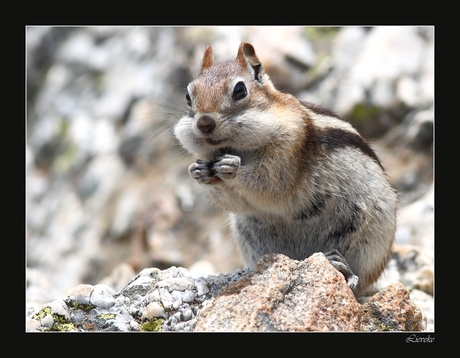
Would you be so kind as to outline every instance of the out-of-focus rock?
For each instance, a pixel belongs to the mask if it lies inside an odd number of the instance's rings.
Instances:
[[[37,269],[27,268],[26,271],[26,283],[27,301],[26,303],[27,307],[32,306],[37,306],[41,304],[46,302],[50,302],[60,298],[60,292],[53,286],[49,282],[43,274]]]
[[[396,235],[396,243],[403,245],[415,245],[429,249],[433,253],[434,245],[434,185],[431,185],[426,193],[418,200],[400,209],[398,215],[398,227]]]
[[[126,263],[122,263],[114,268],[109,276],[102,279],[99,284],[105,285],[111,288],[115,291],[118,292],[130,282],[135,275],[135,272],[131,265]]]
[[[323,64],[318,66],[317,79],[312,81],[311,86],[301,96],[306,99],[324,104],[354,124],[365,138],[379,137],[390,129],[398,125],[411,108],[428,108],[433,102],[433,90],[434,86],[433,65],[434,58],[432,28],[388,26],[367,28],[345,27],[340,29],[332,44],[331,52],[318,57],[322,59]]]
[[[401,276],[401,282],[410,289],[415,289],[423,291],[432,296],[434,292],[434,250],[428,247],[422,247],[410,245],[395,245],[393,252],[394,259],[396,263]]]

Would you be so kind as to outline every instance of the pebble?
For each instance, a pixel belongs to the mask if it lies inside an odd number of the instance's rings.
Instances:
[[[191,302],[195,299],[195,295],[193,291],[186,291],[181,293],[181,297],[183,302]]]
[[[50,330],[52,327],[54,323],[54,319],[51,315],[47,315],[41,320],[41,324],[44,329],[46,329]]]
[[[206,280],[204,277],[200,277],[195,280],[196,284],[197,291],[197,295],[200,296],[207,294],[209,291]]]
[[[81,305],[89,305],[90,303],[90,297],[92,293],[94,288],[92,285],[82,284],[81,284],[70,290],[68,297],[71,301]]]
[[[188,309],[183,312],[183,317],[184,321],[189,321],[193,316],[192,310],[190,309]]]
[[[69,314],[67,310],[67,306],[63,300],[57,300],[50,303],[50,313],[61,317],[65,320],[68,321],[70,318]]]
[[[158,290],[156,288],[154,291],[150,293],[148,297],[149,301],[149,302],[160,301],[160,294]]]
[[[131,315],[136,315],[138,312],[138,308],[133,304],[129,306],[128,311]]]
[[[139,323],[134,320],[131,320],[130,322],[130,326],[131,330],[136,331],[138,331],[140,326]]]
[[[155,317],[164,317],[165,312],[164,311],[164,310],[158,302],[153,302],[148,304],[143,314],[143,317],[149,320],[151,320]]]
[[[173,291],[172,290],[171,295],[173,298],[173,305],[174,309],[178,309],[183,302],[182,299],[182,292],[178,291]]]

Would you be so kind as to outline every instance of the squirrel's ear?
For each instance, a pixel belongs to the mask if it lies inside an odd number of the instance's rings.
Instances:
[[[202,62],[202,66],[200,72],[201,73],[207,68],[213,65],[213,53],[212,49],[210,45],[208,45],[205,50],[205,51]]]
[[[239,47],[237,56],[237,60],[243,67],[247,67],[248,69],[252,73],[253,77],[258,83],[262,83],[263,70],[262,65],[255,52],[254,48],[251,44],[246,42],[242,42]]]

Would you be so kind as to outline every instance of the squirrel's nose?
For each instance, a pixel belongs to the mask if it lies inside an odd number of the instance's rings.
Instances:
[[[198,119],[197,124],[198,129],[205,134],[209,134],[215,129],[216,125],[215,119],[208,115],[203,115]]]

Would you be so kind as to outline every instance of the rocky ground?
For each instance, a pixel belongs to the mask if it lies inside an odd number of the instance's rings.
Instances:
[[[65,298],[30,308],[27,313],[26,330],[31,332],[70,331],[74,332],[131,331],[175,332],[182,331],[209,332],[228,332],[283,331],[287,332],[324,331],[406,332],[431,330],[425,310],[411,300],[409,290],[399,281],[385,287],[373,296],[356,299],[342,275],[333,267],[322,253],[317,253],[302,261],[292,260],[283,255],[264,255],[254,270],[238,270],[229,274],[194,278],[186,269],[173,267],[162,271],[156,268],[144,269],[118,293],[105,284],[90,285],[84,283],[72,289]]]
[[[175,276],[194,277],[195,297],[186,308],[187,298],[181,297],[179,322],[188,322],[196,317],[206,296],[198,295],[197,277],[211,277],[240,277],[244,271],[226,225],[226,215],[210,207],[186,172],[190,161],[171,136],[171,128],[184,111],[186,85],[197,72],[205,45],[212,44],[217,59],[233,57],[241,40],[252,42],[268,73],[279,88],[332,109],[354,125],[373,144],[400,196],[399,222],[393,259],[381,282],[382,287],[401,281],[410,292],[411,298],[427,315],[427,330],[434,330],[434,254],[433,118],[434,64],[433,27],[348,27],[342,28],[248,27],[139,27],[29,27],[27,31],[27,147],[26,160],[27,182],[27,309],[29,320],[38,315],[43,304],[54,302],[50,311],[67,318],[70,303],[86,304],[83,292],[94,291],[108,297],[96,302],[95,307],[129,307],[117,301],[131,280],[151,275]],[[137,302],[138,307],[127,313],[134,318],[119,325],[130,330],[139,330],[144,321],[142,315],[152,318],[159,308],[154,305],[147,310]],[[27,327],[53,327],[56,319],[42,311],[42,319]],[[191,330],[190,324],[175,328],[172,316],[165,316],[161,329]],[[151,298],[142,304],[158,302]]]

